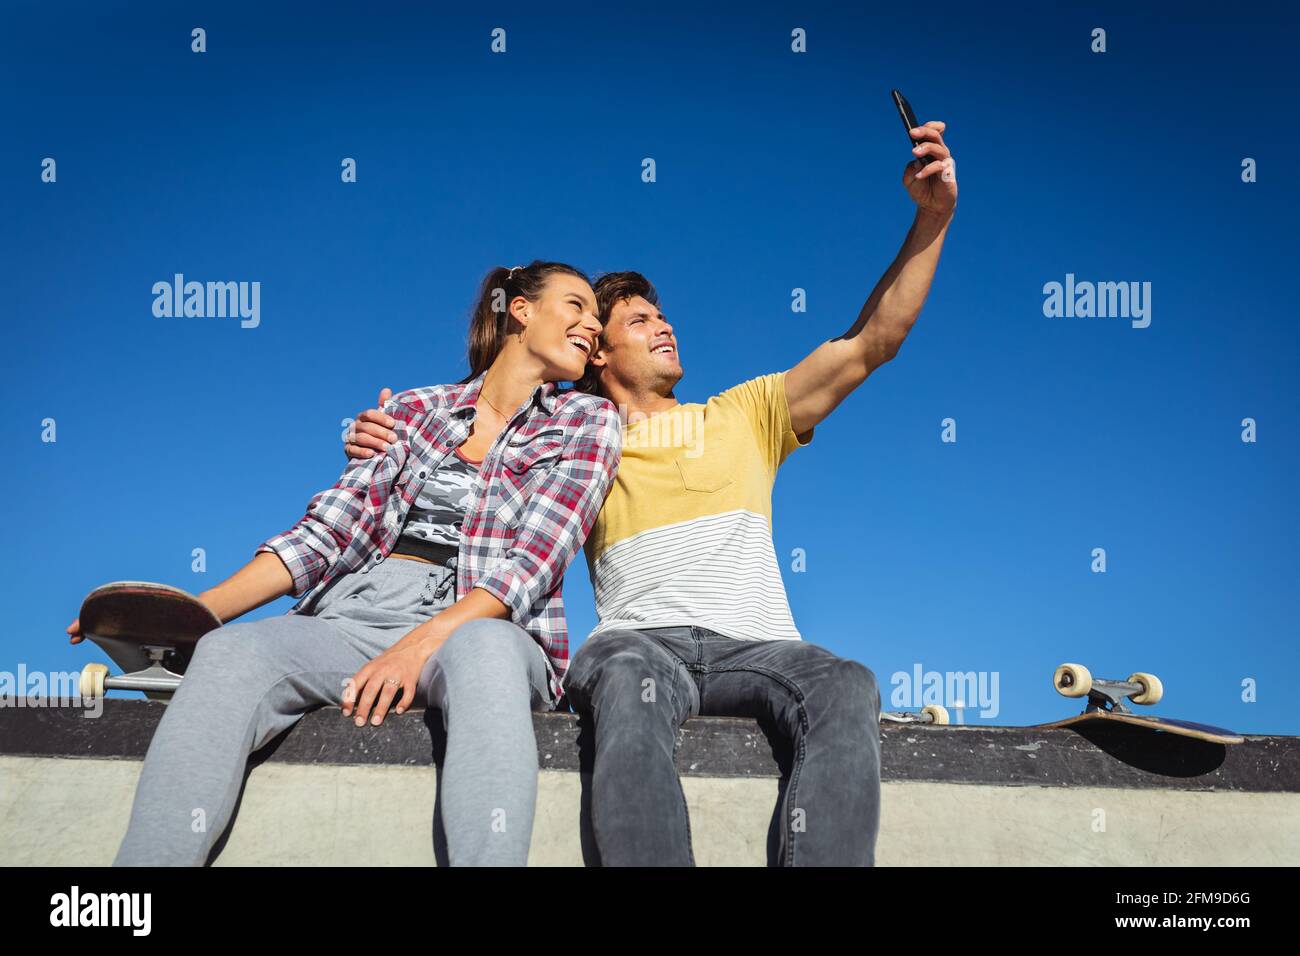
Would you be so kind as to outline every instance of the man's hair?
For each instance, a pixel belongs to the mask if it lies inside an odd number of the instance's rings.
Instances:
[[[593,286],[596,298],[598,319],[603,329],[608,322],[615,304],[640,296],[654,306],[659,307],[659,298],[653,284],[641,274],[633,271],[606,273],[597,279]],[[598,376],[599,370],[588,365],[581,379],[574,384],[576,389],[594,394],[600,394]]]

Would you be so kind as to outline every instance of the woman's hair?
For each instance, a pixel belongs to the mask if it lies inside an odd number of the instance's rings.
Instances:
[[[517,296],[522,296],[533,303],[539,299],[547,282],[552,275],[565,274],[589,281],[584,272],[564,263],[535,260],[527,266],[514,268],[496,267],[489,271],[482,283],[477,303],[472,312],[468,340],[469,374],[460,384],[468,383],[489,368],[498,356],[505,343],[510,321],[508,310],[509,303]]]

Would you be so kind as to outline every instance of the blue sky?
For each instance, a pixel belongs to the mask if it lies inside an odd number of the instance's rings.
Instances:
[[[463,375],[466,313],[484,270],[546,256],[597,272],[635,267],[657,282],[688,368],[678,396],[691,401],[795,361],[848,326],[905,235],[913,210],[899,182],[909,150],[888,93],[901,87],[923,120],[946,120],[962,196],[931,297],[900,358],[874,375],[784,467],[775,492],[775,535],[793,610],[805,638],[870,665],[890,698],[892,673],[922,669],[997,673],[1000,724],[1046,722],[1077,710],[1049,687],[1056,663],[1079,660],[1101,677],[1153,670],[1165,680],[1163,712],[1252,732],[1300,732],[1283,684],[1297,669],[1297,328],[1295,320],[1294,21],[1271,6],[1029,5],[865,11],[818,4],[658,5],[640,10],[501,4],[484,13],[411,4],[73,4],[61,6],[9,3],[0,37],[2,279],[8,341],[1,437],[13,477],[1,574],[10,609],[0,635],[0,670],[77,670],[96,654],[61,635],[87,590],[110,579],[159,579],[198,592],[238,568],[264,538],[289,526],[342,469],[341,421],[374,402],[377,387],[433,384]],[[230,319],[154,318],[151,286],[179,272],[197,280],[261,282],[261,325],[246,330]],[[1151,282],[1151,326],[1137,330],[1124,318],[1046,318],[1042,287],[1070,273],[1080,280]],[[582,560],[566,580],[572,632],[581,638],[595,622]],[[340,183],[342,158],[357,159],[358,182]],[[190,52],[192,27],[207,29],[207,53]],[[506,28],[507,53],[489,52],[492,28]],[[191,549],[206,549],[208,573],[191,573]],[[1107,29],[1107,53],[1090,53],[1090,32]],[[43,158],[57,159],[57,183],[40,182]],[[807,30],[807,54],[790,51],[793,28]],[[793,288],[807,289],[807,313],[790,311]],[[1258,182],[1240,181],[1244,157],[1258,161]],[[945,417],[957,420],[957,443],[939,441]],[[1240,441],[1244,417],[1257,420],[1258,441]],[[641,182],[643,158],[656,159],[657,183]],[[1106,548],[1106,574],[1089,570],[1096,547]],[[807,571],[790,571],[792,549],[805,549]],[[57,442],[41,441],[43,419],[57,421]],[[1257,701],[1242,701],[1242,681],[1257,683]]]

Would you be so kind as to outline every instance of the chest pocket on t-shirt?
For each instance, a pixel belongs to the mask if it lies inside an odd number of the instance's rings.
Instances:
[[[710,494],[729,486],[734,481],[734,470],[737,464],[726,443],[718,443],[715,439],[704,446],[703,453],[691,458],[689,449],[677,458],[677,465],[681,475],[684,488],[689,491]]]

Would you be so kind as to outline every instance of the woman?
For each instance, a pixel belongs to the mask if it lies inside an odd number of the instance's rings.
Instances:
[[[314,498],[299,523],[261,546],[250,563],[200,597],[224,623],[289,592],[302,599],[287,615],[224,626],[204,637],[156,732],[145,759],[128,828],[114,865],[202,865],[233,814],[247,757],[316,706],[336,704],[359,726],[424,703],[441,710],[449,738],[439,780],[447,859],[453,865],[526,864],[537,785],[537,755],[530,711],[555,705],[568,654],[561,586],[564,572],[591,528],[619,462],[621,426],[610,402],[554,384],[579,379],[600,332],[593,292],[584,274],[562,263],[535,262],[528,266],[493,270],[484,281],[470,327],[470,375],[462,382],[401,393],[385,407],[393,432],[386,453],[350,463],[337,484]],[[68,629],[74,644],[83,638],[76,620]]]

